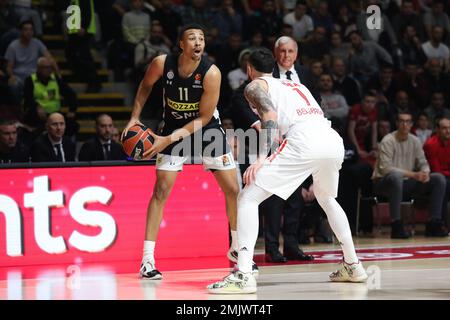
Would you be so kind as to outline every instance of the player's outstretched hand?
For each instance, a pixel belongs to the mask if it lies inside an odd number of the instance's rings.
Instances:
[[[133,118],[132,117],[124,129],[121,136],[121,142],[123,139],[127,134],[129,129],[135,125],[140,125],[144,126],[145,125],[141,123],[139,119]]]
[[[264,159],[260,159],[260,157],[254,164],[250,165],[244,173],[243,178],[244,183],[247,185],[248,185],[254,182],[257,173],[262,166],[264,162]]]
[[[145,159],[149,159],[153,158],[156,154],[165,149],[165,148],[171,144],[171,136],[159,136],[154,133],[150,130],[149,129],[149,133],[153,138],[154,139],[152,147],[148,150],[143,153],[143,158]]]

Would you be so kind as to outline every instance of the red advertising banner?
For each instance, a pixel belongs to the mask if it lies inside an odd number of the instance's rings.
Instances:
[[[98,167],[0,169],[0,267],[12,267],[33,265],[76,264],[91,262],[141,261],[145,230],[147,205],[152,193],[155,180],[155,170],[153,166],[106,166]],[[155,251],[157,259],[224,256],[228,248],[228,226],[225,209],[224,197],[212,174],[205,171],[201,165],[185,165],[177,180],[166,206]]]

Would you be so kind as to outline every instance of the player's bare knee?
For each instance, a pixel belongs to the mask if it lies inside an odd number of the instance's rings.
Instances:
[[[158,201],[165,203],[170,193],[170,189],[169,185],[163,182],[161,183],[157,183],[153,192],[153,198]]]

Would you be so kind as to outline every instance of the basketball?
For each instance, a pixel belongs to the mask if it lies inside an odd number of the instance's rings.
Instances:
[[[130,128],[125,136],[122,141],[122,146],[125,153],[129,156],[135,160],[142,160],[144,152],[151,148],[153,144],[153,138],[150,134],[150,129],[142,125],[135,125]]]

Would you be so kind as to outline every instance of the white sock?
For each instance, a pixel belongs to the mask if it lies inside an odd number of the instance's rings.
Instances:
[[[345,213],[339,204],[335,199],[330,196],[321,196],[318,194],[316,194],[316,198],[322,208],[325,212],[327,216],[328,220],[333,231],[340,243],[342,250],[343,250],[344,260],[347,264],[358,263],[358,258],[356,254],[350,228],[347,217]]]
[[[231,230],[231,239],[232,237],[231,246],[232,250],[237,251],[238,251],[238,247],[237,232],[236,230]]]
[[[154,241],[145,240],[144,242],[143,255],[143,261],[150,261],[154,264],[155,261],[154,256],[154,251],[156,242]]]
[[[254,184],[245,187],[239,195],[238,200],[237,228],[239,249],[238,256],[238,270],[244,273],[248,273],[252,272],[252,265],[254,250],[258,235],[259,222],[258,213],[258,205],[272,194],[259,187]]]

